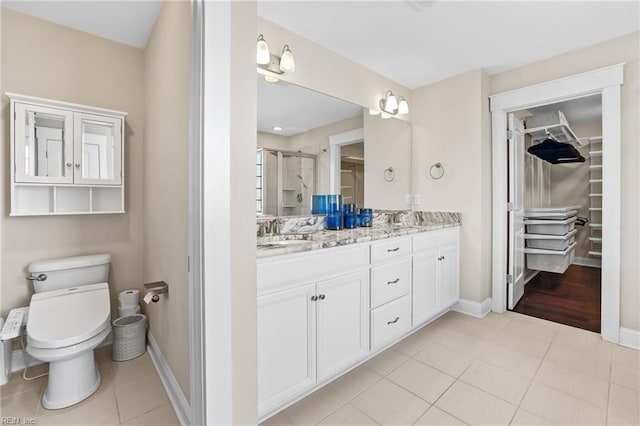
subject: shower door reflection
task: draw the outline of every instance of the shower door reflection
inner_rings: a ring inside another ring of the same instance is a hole
[[[258,150],[257,161],[256,205],[258,213],[268,215],[289,216],[310,214],[311,195],[315,192],[316,182],[316,155],[296,152],[281,151],[263,148]]]

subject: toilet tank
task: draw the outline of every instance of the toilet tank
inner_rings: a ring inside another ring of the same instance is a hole
[[[46,279],[42,280],[33,280],[34,288],[36,293],[44,292],[92,284],[108,282],[109,268],[111,258],[111,254],[98,254],[91,255],[52,259],[34,262],[30,264],[28,270],[30,276],[38,276],[41,274],[46,274]]]

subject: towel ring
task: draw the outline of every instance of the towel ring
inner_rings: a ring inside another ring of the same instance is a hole
[[[393,168],[394,167],[388,167],[384,172],[384,180],[387,182],[392,182],[395,178],[395,172]]]
[[[430,167],[429,172],[430,175],[432,179],[437,180],[441,179],[444,176],[445,172],[443,165],[439,162],[437,162]],[[434,176],[434,168],[442,170],[441,171],[439,175],[435,174]]]

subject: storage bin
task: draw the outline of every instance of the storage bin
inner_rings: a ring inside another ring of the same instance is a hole
[[[524,214],[525,218],[536,219],[545,219],[564,220],[577,215],[578,211],[582,206],[577,205],[572,206],[549,207],[545,208],[528,208],[524,209]]]
[[[528,234],[564,235],[575,229],[575,223],[577,219],[575,216],[564,220],[555,220],[533,219],[525,219],[524,222]]]
[[[575,236],[577,232],[577,228],[566,234],[558,236],[559,235],[530,234],[525,234],[526,246],[530,248],[546,249],[551,250],[564,250],[572,244],[575,240]]]
[[[527,269],[557,273],[564,273],[573,260],[574,256],[575,247],[577,243],[573,242],[569,247],[561,251],[530,248],[525,248],[524,252],[526,255]]]
[[[146,347],[146,316],[141,314],[135,314],[118,318],[112,323],[113,327],[112,359],[115,361],[126,361],[137,357],[145,353]]]

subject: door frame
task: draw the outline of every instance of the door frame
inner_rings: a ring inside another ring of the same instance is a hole
[[[623,82],[623,70],[625,63],[606,67],[490,96],[490,108],[492,120],[492,187],[493,191],[492,216],[492,311],[501,313],[506,311],[507,289],[506,285],[508,224],[507,217],[508,174],[507,153],[507,113],[524,109],[598,94],[602,95],[602,125],[603,147],[603,206],[602,219],[604,232],[602,244],[601,333],[603,339],[615,343],[619,342],[620,324],[620,263],[621,251],[620,238],[621,172],[621,86]]]

